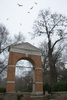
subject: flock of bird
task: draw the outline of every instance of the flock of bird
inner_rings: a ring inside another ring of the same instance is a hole
[[[17,3],[17,4],[19,7],[23,7],[23,5]],[[33,5],[30,9],[31,11],[33,9]],[[33,2],[36,4],[37,6],[37,2]],[[30,13],[29,11],[28,13]]]
[[[16,4],[20,7],[22,7],[24,6],[18,3]],[[31,6],[29,10],[31,10],[35,7],[33,5],[32,8]],[[36,5],[39,3],[35,2],[33,3]],[[30,11],[26,12],[30,14]],[[6,19],[9,20],[9,18]],[[21,22],[20,25],[22,25]]]

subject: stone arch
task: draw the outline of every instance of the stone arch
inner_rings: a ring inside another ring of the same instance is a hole
[[[23,59],[27,59],[28,60],[33,64],[34,68],[33,67],[34,71],[33,69],[34,74],[33,81],[33,91],[32,92],[36,94],[43,94],[43,84],[42,75],[42,71],[41,56],[41,51],[37,48],[28,43],[21,43],[23,44],[19,44],[10,46],[9,51],[10,51],[8,65],[7,81],[6,90],[8,92],[15,92],[15,67],[18,60]]]
[[[18,60],[16,63],[20,60],[28,60],[30,63],[31,61],[31,63],[33,66],[34,68],[35,64],[35,63],[33,59],[29,57],[22,57],[19,59]]]

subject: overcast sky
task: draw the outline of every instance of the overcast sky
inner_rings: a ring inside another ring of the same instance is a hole
[[[29,32],[33,32],[33,30],[32,30],[34,19],[35,21],[39,12],[39,10],[43,9],[47,10],[46,9],[50,8],[51,10],[51,11],[60,13],[65,15],[66,17],[67,15],[67,0],[0,0],[0,23],[4,24],[9,31],[10,35],[13,36],[15,34],[19,34],[17,33],[22,32],[26,38],[26,41],[31,42],[33,44],[34,42],[35,46],[40,41],[43,39],[39,40],[41,39],[36,39],[36,41],[29,39],[31,38]],[[17,4],[23,5],[19,7],[20,6]]]

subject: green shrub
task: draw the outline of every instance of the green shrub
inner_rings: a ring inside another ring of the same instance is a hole
[[[61,81],[57,83],[52,87],[52,91],[67,91],[67,81]]]
[[[6,92],[6,88],[2,87],[0,87],[0,93],[2,93]]]
[[[43,92],[45,95],[45,91],[48,91],[49,94],[51,91],[51,86],[47,83],[46,82],[43,86]]]

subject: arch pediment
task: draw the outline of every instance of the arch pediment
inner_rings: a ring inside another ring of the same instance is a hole
[[[11,52],[15,52],[28,54],[36,55],[40,55],[41,57],[42,54],[39,48],[36,47],[27,42],[26,43],[22,43],[13,45],[11,45],[9,51]]]

